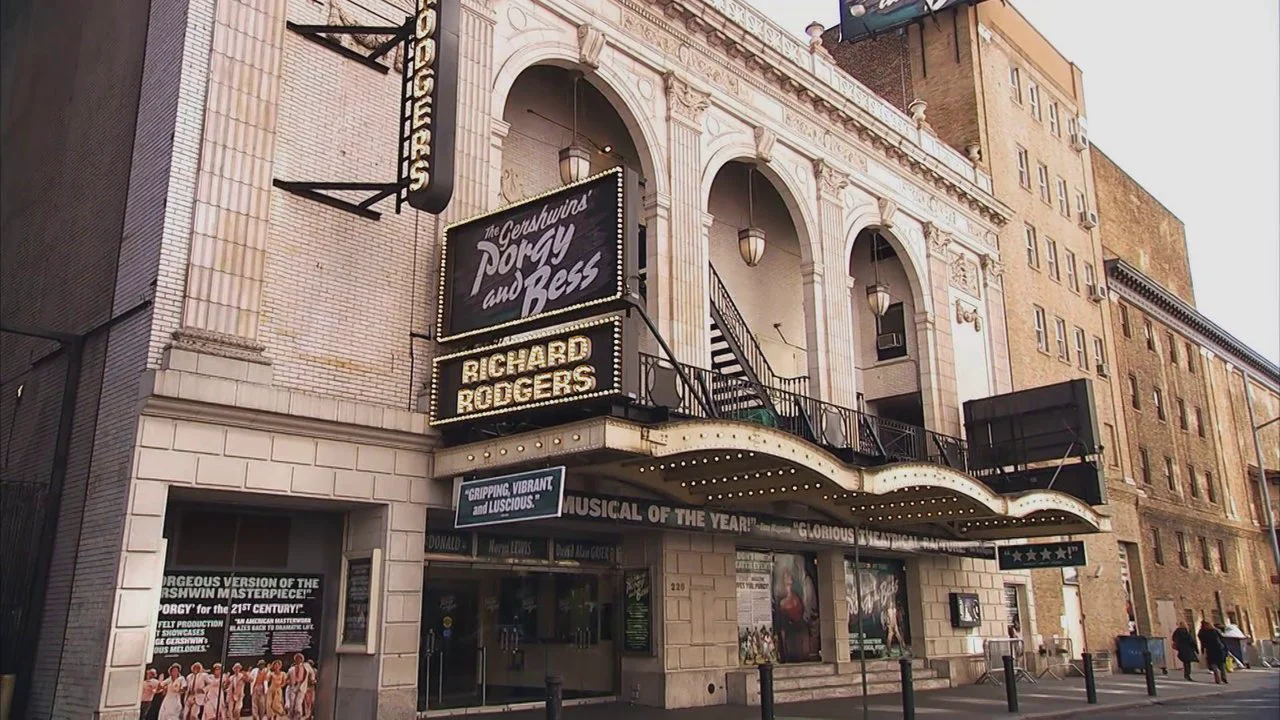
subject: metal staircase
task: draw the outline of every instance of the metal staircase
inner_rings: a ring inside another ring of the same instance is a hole
[[[808,396],[808,376],[782,377],[775,372],[714,267],[710,267],[710,311],[709,327],[711,346],[711,385],[708,390],[719,416],[747,420],[776,427],[782,419],[806,415],[804,409],[791,402],[779,402],[780,397]],[[802,424],[809,425],[807,417]],[[779,389],[783,394],[771,392]]]

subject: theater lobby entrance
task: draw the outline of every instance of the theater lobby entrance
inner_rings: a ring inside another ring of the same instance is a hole
[[[562,676],[564,700],[611,699],[617,697],[620,662],[615,636],[621,631],[619,613],[621,574],[613,566],[617,546],[608,542],[447,532],[430,534],[428,559],[424,580],[417,709],[431,715],[450,715],[486,706],[498,710],[546,700],[548,674]]]

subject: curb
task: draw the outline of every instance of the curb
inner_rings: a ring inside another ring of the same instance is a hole
[[[1031,714],[1022,714],[1015,716],[1021,720],[1061,720],[1104,711],[1122,712],[1129,710],[1161,705],[1166,703],[1200,699],[1219,696],[1239,692],[1246,692],[1256,688],[1231,688],[1186,694],[1175,697],[1159,697],[1106,705],[1101,704],[1065,710]]]

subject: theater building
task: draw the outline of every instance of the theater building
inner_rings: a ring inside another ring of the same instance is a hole
[[[294,700],[318,718],[406,718],[522,707],[544,701],[547,675],[559,675],[567,702],[627,702],[668,708],[758,701],[756,664],[776,663],[779,700],[842,696],[891,687],[894,656],[914,656],[918,688],[973,681],[985,671],[985,642],[1020,637],[1030,658],[1055,628],[1038,628],[1029,569],[1001,570],[998,546],[1033,539],[1060,540],[1109,531],[1093,390],[1087,380],[1012,394],[999,237],[1013,217],[985,171],[935,137],[923,113],[902,113],[837,67],[820,42],[805,43],[738,0],[441,3],[190,0],[182,5],[109,4],[74,21],[121,28],[121,56],[113,62],[23,66],[27,81],[55,71],[116,76],[136,96],[133,136],[109,138],[115,194],[86,200],[119,231],[90,257],[65,248],[59,228],[19,211],[12,221],[34,251],[18,256],[29,272],[82,271],[102,288],[88,300],[48,282],[12,299],[22,326],[60,329],[52,343],[100,325],[81,401],[73,404],[49,535],[31,531],[37,566],[23,582],[44,588],[21,637],[17,702],[28,717],[133,719],[147,669],[169,670],[245,702],[248,668],[279,659]],[[20,440],[36,436],[66,395],[46,390],[7,404]],[[1005,568],[1088,564],[1070,544],[1013,554]],[[109,107],[70,105],[60,111],[92,127]],[[35,112],[10,127],[74,133]],[[61,327],[54,298],[97,320]],[[39,374],[28,353],[6,348],[6,368]],[[19,22],[49,29],[56,6],[38,5]],[[1064,427],[1081,452],[1063,464]],[[17,167],[40,172],[34,150]],[[97,53],[77,35],[73,53]]]

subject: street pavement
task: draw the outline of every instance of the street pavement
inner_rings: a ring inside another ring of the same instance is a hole
[[[1208,673],[1197,673],[1195,682],[1184,681],[1179,673],[1157,676],[1157,697],[1148,697],[1144,676],[1119,674],[1097,677],[1098,705],[1087,705],[1083,681],[1079,676],[1061,680],[1045,678],[1036,683],[1019,682],[1019,714],[1008,713],[1004,686],[970,685],[915,694],[917,720],[975,720],[996,717],[1018,718],[1022,720],[1052,720],[1082,716],[1094,720],[1136,720],[1140,718],[1230,720],[1280,720],[1280,671],[1255,668],[1230,674],[1230,685],[1214,685]],[[563,708],[563,720],[760,720],[759,707],[723,706],[668,710],[621,704],[571,706]],[[776,705],[775,720],[902,720],[901,695],[869,696],[867,717],[863,718],[861,698],[847,698]],[[545,709],[528,711],[466,716],[470,720],[545,720]]]

